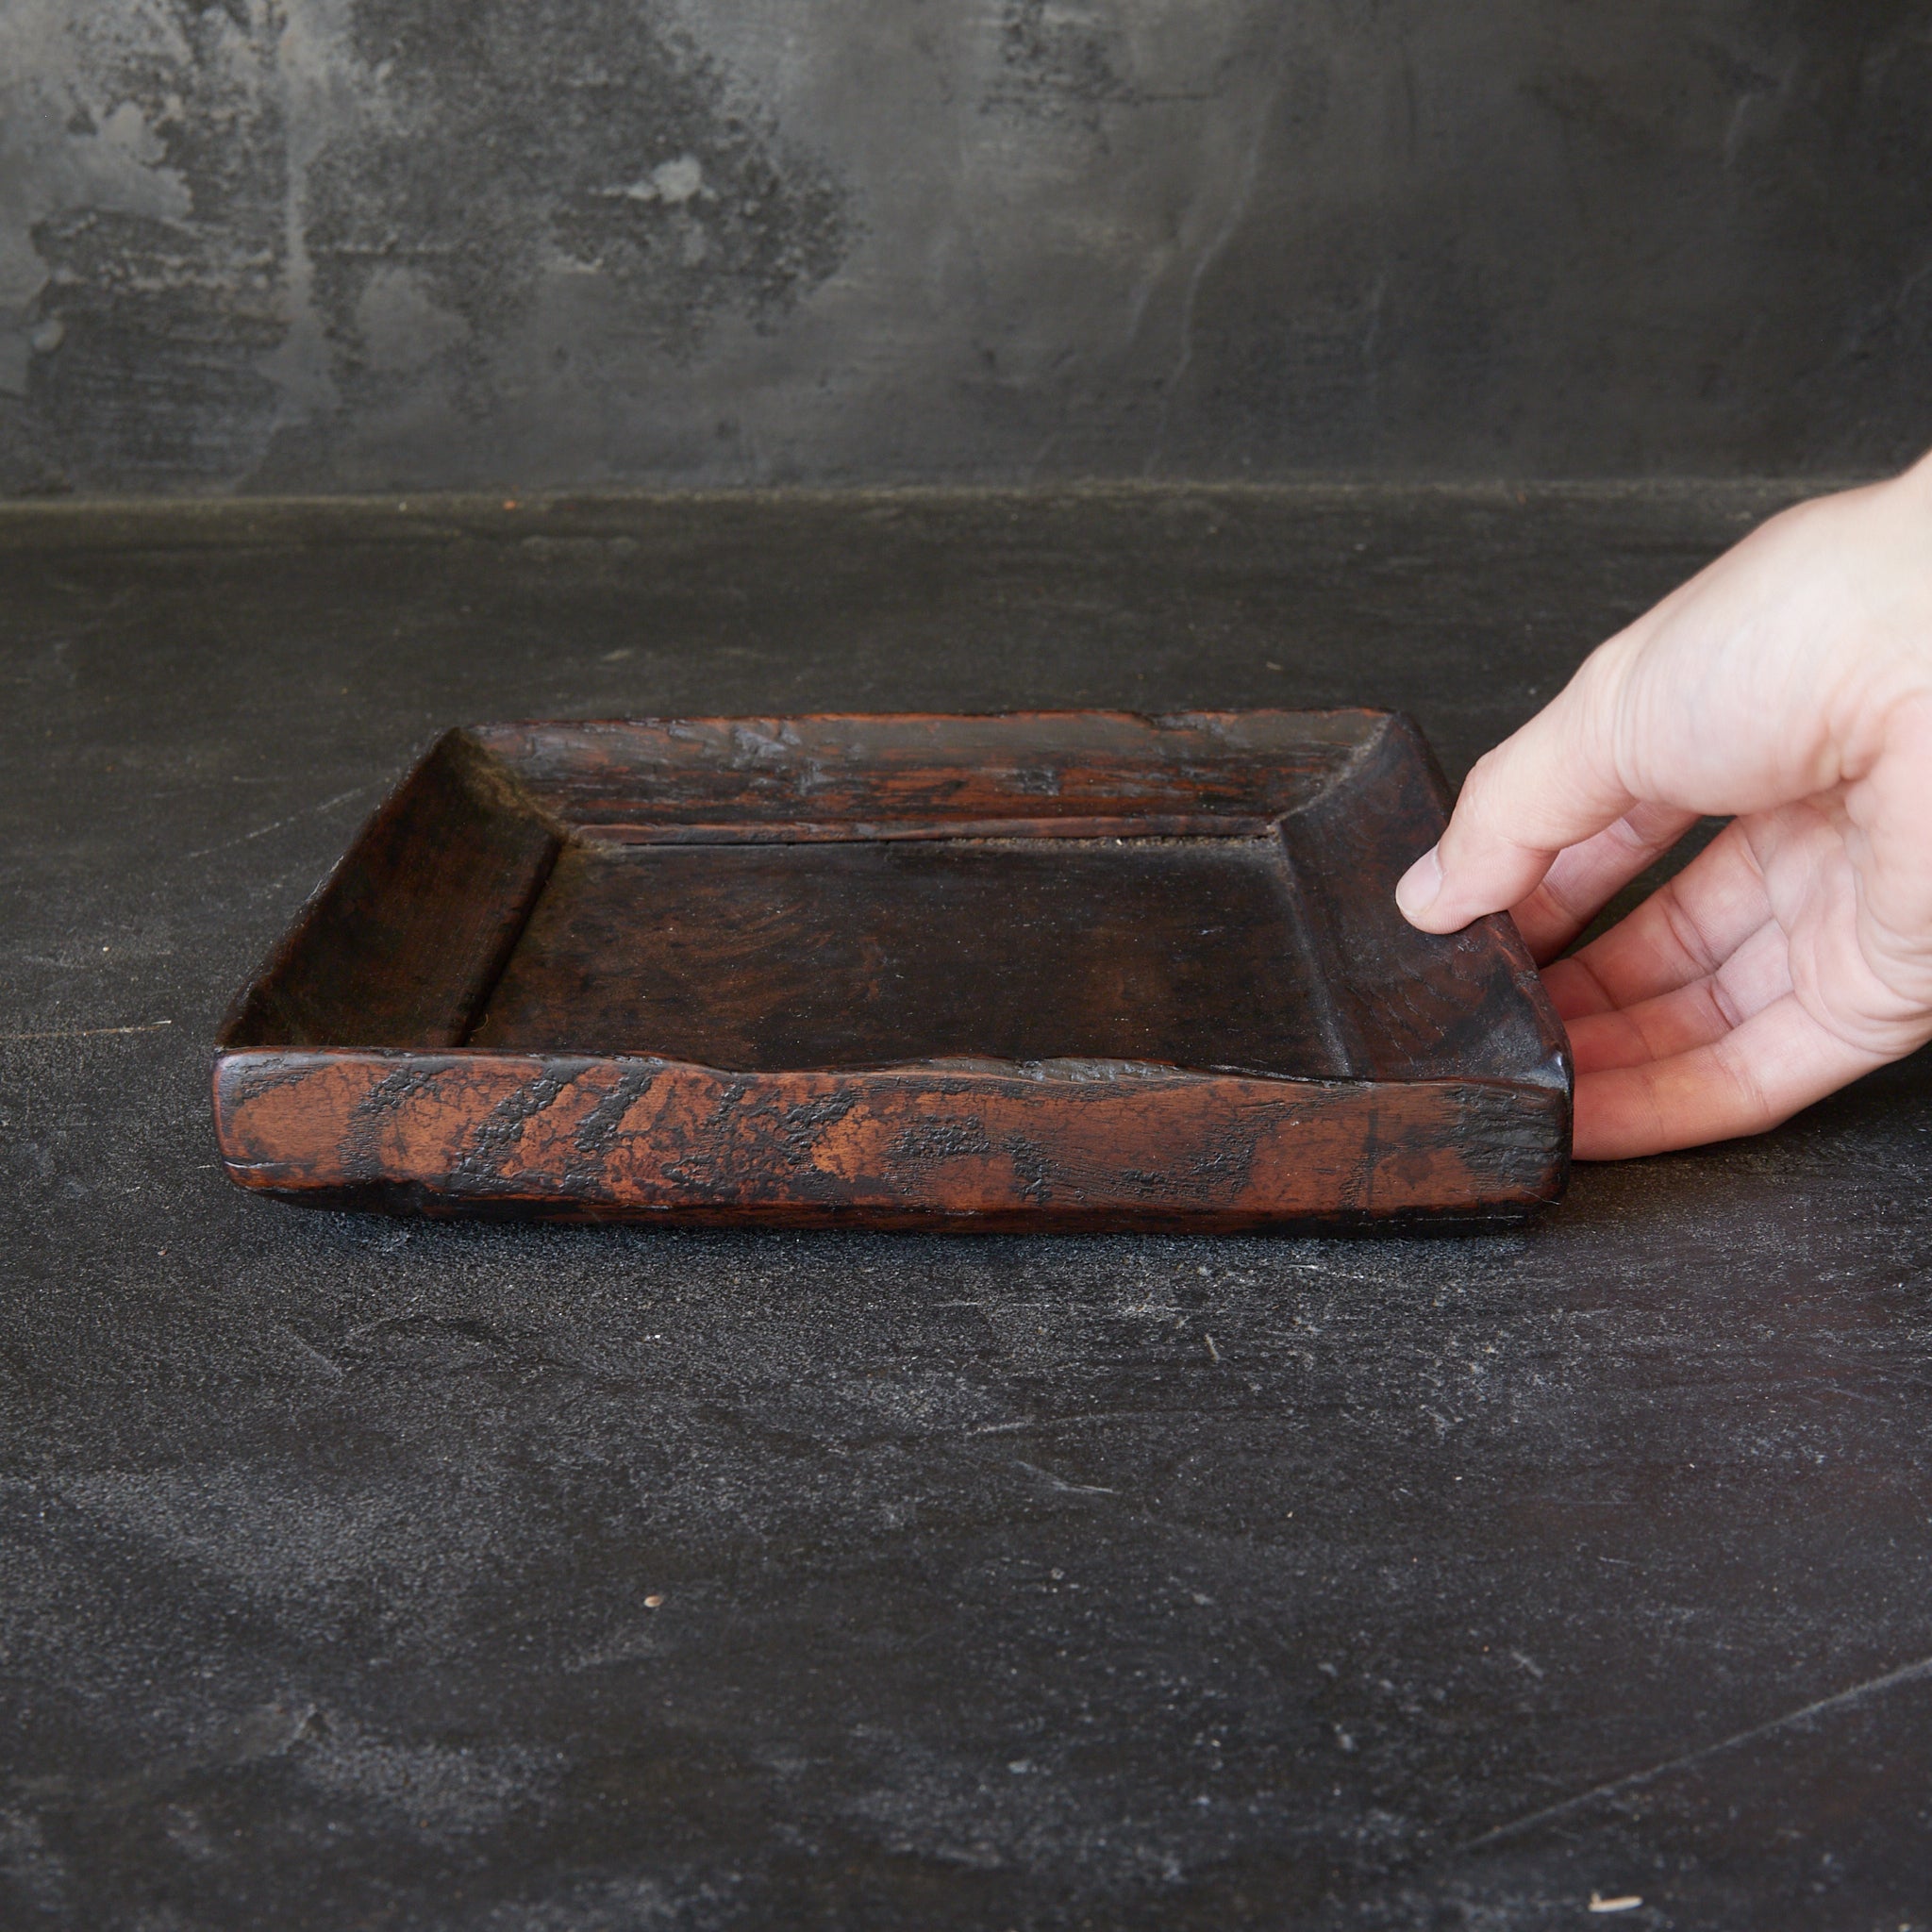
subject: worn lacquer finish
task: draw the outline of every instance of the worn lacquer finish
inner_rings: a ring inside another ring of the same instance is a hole
[[[439,1212],[976,1228],[1241,1228],[1278,1222],[1516,1218],[1560,1192],[1568,1151],[1569,1070],[1560,1031],[1511,926],[1492,920],[1446,939],[1413,933],[1392,908],[1393,878],[1441,824],[1443,791],[1414,727],[1386,714],[1258,712],[1150,720],[1118,714],[722,720],[495,726],[446,736],[382,808],[228,1017],[216,1064],[216,1124],[230,1176],[290,1199]]]
[[[1248,1227],[1280,1218],[1284,1200],[1341,1217],[1528,1208],[1546,1196],[1549,1147],[1562,1128],[1562,1094],[1552,1089],[1528,1101],[1500,1083],[1433,1081],[1395,1086],[1220,1078],[1133,1067],[891,1070],[858,1078],[834,1074],[732,1074],[679,1063],[530,1057],[256,1054],[231,1055],[222,1067],[217,1099],[230,1174],[249,1186],[408,1207],[805,1223],[841,1220],[992,1227]]]

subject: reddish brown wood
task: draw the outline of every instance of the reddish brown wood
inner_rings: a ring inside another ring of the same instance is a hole
[[[1106,713],[525,724],[449,733],[380,810],[225,1024],[214,1077],[218,1136],[232,1178],[291,1199],[450,1212],[951,1227],[1229,1228],[1288,1221],[1516,1217],[1559,1193],[1566,1170],[1571,1073],[1562,1033],[1512,926],[1495,919],[1446,939],[1415,934],[1393,908],[1394,879],[1441,826],[1445,793],[1418,733],[1399,717],[1362,712],[1212,714],[1158,721]]]

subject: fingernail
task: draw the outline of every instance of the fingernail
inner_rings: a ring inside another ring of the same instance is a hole
[[[1437,848],[1433,846],[1412,864],[1399,882],[1395,893],[1398,908],[1411,922],[1424,913],[1439,896],[1442,881],[1441,870]]]

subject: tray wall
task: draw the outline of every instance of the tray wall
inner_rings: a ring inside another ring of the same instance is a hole
[[[514,943],[559,851],[563,830],[464,733],[450,733],[437,742],[369,821],[258,974],[232,1004],[219,1035],[222,1048],[258,1045],[440,1047],[459,1044]]]
[[[214,1105],[231,1175],[245,1187],[336,1205],[447,1213],[518,1212],[557,1219],[640,1218],[689,1223],[746,1220],[773,1225],[861,1224],[1102,1231],[1233,1230],[1297,1218],[1357,1224],[1426,1217],[1485,1221],[1517,1218],[1560,1193],[1565,1095],[1548,1088],[1479,1081],[1300,1082],[1182,1074],[1128,1067],[989,1071],[936,1068],[868,1074],[735,1075],[678,1063],[529,1056],[244,1053],[226,1056],[217,1070]]]

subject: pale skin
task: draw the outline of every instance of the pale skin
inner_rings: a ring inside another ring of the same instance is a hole
[[[1932,456],[1899,478],[1803,504],[1779,514],[1593,653],[1552,704],[1473,768],[1443,838],[1401,881],[1397,901],[1415,925],[1446,933],[1490,911],[1512,911],[1569,1031],[1577,1071],[1574,1152],[1587,1160],[1640,1156],[1757,1132],[1932,1039]],[[1606,903],[1706,814],[1733,821],[1688,867],[1607,933],[1568,958],[1558,957]]]

